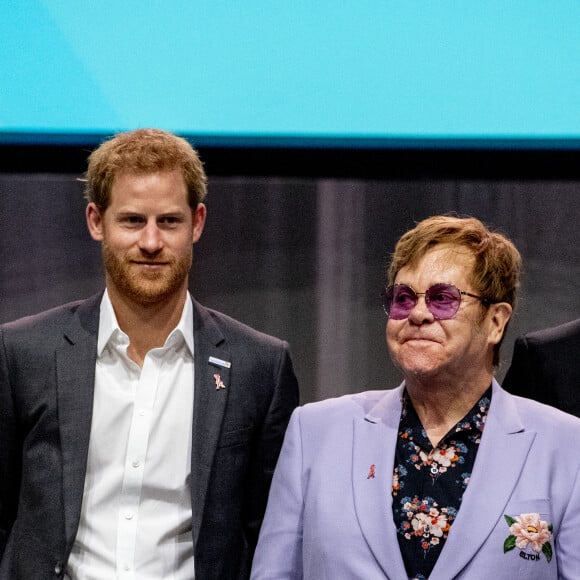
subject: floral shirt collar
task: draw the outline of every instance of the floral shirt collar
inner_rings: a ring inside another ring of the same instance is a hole
[[[447,434],[443,439],[442,442],[452,435],[462,432],[469,432],[482,434],[489,409],[492,393],[491,385],[480,399],[465,416]],[[420,427],[422,434],[427,441],[429,441],[418,416],[415,410],[409,395],[405,388],[402,394],[402,409],[399,430],[407,426],[412,427]]]

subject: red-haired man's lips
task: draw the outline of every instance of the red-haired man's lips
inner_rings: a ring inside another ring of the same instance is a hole
[[[153,261],[141,261],[134,260],[132,263],[147,270],[156,270],[161,269],[169,265],[169,262]]]

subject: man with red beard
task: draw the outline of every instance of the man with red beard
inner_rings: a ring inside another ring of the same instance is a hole
[[[193,245],[200,239],[205,223],[206,176],[197,154],[186,141],[162,130],[148,129],[119,134],[91,153],[86,179],[86,220],[92,238],[101,242],[107,289],[97,296],[0,327],[0,579],[174,579],[240,579],[248,577],[273,471],[290,414],[298,402],[298,391],[287,344],[200,305],[187,292]]]

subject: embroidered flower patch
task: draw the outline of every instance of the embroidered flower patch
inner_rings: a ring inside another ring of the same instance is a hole
[[[550,541],[552,538],[553,526],[545,521],[541,520],[539,513],[525,513],[518,516],[513,517],[506,515],[503,515],[509,527],[510,534],[506,539],[504,543],[504,553],[505,553],[517,547],[525,554],[529,554],[530,549],[532,552],[531,557],[536,556],[536,560],[540,558],[539,553],[543,553],[549,563],[554,555]]]

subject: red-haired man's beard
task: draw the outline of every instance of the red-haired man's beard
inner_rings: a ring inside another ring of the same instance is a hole
[[[117,292],[123,296],[139,304],[153,304],[161,302],[182,291],[183,287],[187,285],[188,274],[191,267],[193,250],[179,257],[163,254],[149,256],[141,252],[132,251],[122,255],[111,249],[107,242],[103,240],[102,247],[103,261],[109,283],[114,285]]]

